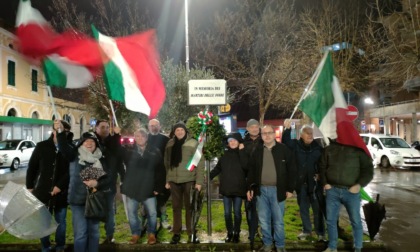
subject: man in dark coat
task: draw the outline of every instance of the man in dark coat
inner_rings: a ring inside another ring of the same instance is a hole
[[[313,141],[313,127],[304,124],[300,130],[300,139],[291,139],[291,124],[290,120],[286,120],[284,124],[285,130],[282,135],[282,142],[290,148],[294,152],[297,166],[297,172],[296,189],[298,202],[303,228],[302,233],[297,236],[301,240],[305,240],[312,232],[312,224],[310,218],[310,207],[312,207],[315,230],[319,241],[326,240],[325,235],[325,229],[323,216],[320,210],[319,203],[314,193],[314,190],[316,186],[316,179],[319,179],[318,163],[322,150],[316,141]],[[323,190],[320,186],[317,190]]]
[[[285,235],[284,226],[285,200],[293,196],[295,185],[296,168],[293,153],[284,145],[275,141],[275,132],[273,126],[264,126],[261,131],[261,135],[263,140],[263,145],[258,146],[252,155],[249,162],[248,181],[248,188],[247,197],[250,202],[253,197],[257,197],[257,208],[259,221],[263,236],[262,238],[263,246],[259,251],[272,251],[273,241],[277,252],[285,252]],[[274,234],[271,233],[274,229]]]
[[[147,220],[148,244],[152,245],[156,243],[156,222],[157,217],[156,204],[156,196],[160,192],[158,188],[163,188],[165,182],[158,183],[156,173],[159,167],[163,166],[163,160],[158,149],[150,147],[147,143],[147,131],[144,129],[139,129],[134,133],[136,143],[132,149],[124,151],[124,163],[126,166],[126,175],[120,190],[127,196],[127,206],[130,229],[131,229],[132,236],[128,243],[133,244],[137,243],[140,238],[141,232],[142,221],[139,220],[138,211],[139,204],[142,204],[147,212]]]
[[[37,144],[31,157],[28,166],[26,180],[26,188],[30,191],[43,203],[47,206],[58,224],[55,236],[55,242],[56,244],[55,251],[64,251],[66,235],[66,224],[67,202],[67,198],[69,182],[69,162],[62,154],[58,148],[56,134],[58,133],[54,130],[48,139]],[[41,238],[42,251],[50,251],[51,247],[50,236]],[[66,121],[61,121],[67,134],[68,141],[71,142],[73,134],[70,131],[70,126]]]
[[[329,146],[324,149],[319,162],[321,182],[326,193],[327,226],[329,243],[327,249],[323,252],[337,252],[338,233],[336,224],[338,220],[341,204],[345,205],[352,227],[354,252],[361,252],[363,245],[363,228],[360,213],[360,189],[368,184],[373,179],[373,165],[371,157],[364,150],[351,146],[345,145],[332,141]]]
[[[159,183],[163,185],[162,188],[159,188],[160,194],[156,195],[157,201],[157,216],[160,220],[161,226],[166,229],[170,229],[171,228],[168,222],[168,216],[166,212],[166,202],[168,201],[170,194],[170,190],[165,188],[166,178],[166,169],[163,164],[158,171],[156,171],[157,180],[159,180]],[[161,154],[162,160],[162,165],[163,163],[163,159],[166,146],[169,140],[169,137],[159,132],[161,128],[160,122],[156,119],[151,119],[148,124],[149,133],[148,138],[148,146],[159,149]]]
[[[106,244],[111,244],[115,242],[113,237],[115,230],[115,199],[117,183],[118,173],[120,176],[120,180],[122,180],[124,176],[125,172],[124,167],[122,162],[121,151],[121,142],[120,127],[114,127],[114,133],[112,136],[110,133],[110,126],[107,120],[97,120],[95,130],[95,134],[99,141],[99,146],[105,158],[105,161],[109,170],[108,178],[110,182],[111,193],[107,194],[109,198],[108,199],[108,210],[109,208],[107,219],[105,223],[106,238],[103,243]]]

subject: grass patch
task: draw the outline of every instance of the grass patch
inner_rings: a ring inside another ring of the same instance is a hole
[[[285,222],[285,226],[286,240],[293,241],[297,241],[297,235],[303,230],[296,198],[286,200],[286,208],[284,220]],[[213,241],[221,240],[222,242],[225,237],[226,233],[224,218],[223,202],[220,200],[213,200],[211,208],[212,218],[212,235]],[[121,201],[117,201],[117,205],[116,224],[114,237],[117,243],[126,243],[131,236],[129,225],[125,215],[123,205]],[[39,243],[39,240],[23,240],[15,237],[6,232],[4,232],[0,237],[0,244],[12,243],[25,244],[35,244]],[[204,202],[202,213],[197,228],[199,236],[207,236],[207,204]],[[247,241],[248,237],[248,229],[245,212],[245,207],[243,203],[242,210],[241,241]],[[73,233],[70,208],[68,208],[67,215],[67,243],[73,243]],[[168,230],[162,229],[158,235],[158,240],[162,242],[169,242],[173,234]],[[351,227],[349,223],[344,223],[340,221],[340,225],[344,230],[345,236],[351,238]],[[102,242],[106,237],[103,223],[101,223],[100,232],[100,242]],[[172,210],[171,203],[169,200],[167,208],[167,212],[171,223],[172,217]],[[181,242],[187,242],[187,235],[184,231],[181,238]],[[147,238],[143,237],[141,241],[142,243],[146,242]],[[366,235],[363,240],[370,240]],[[185,225],[185,220],[183,220],[183,224]]]

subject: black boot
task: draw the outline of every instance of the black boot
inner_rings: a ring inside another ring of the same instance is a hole
[[[171,242],[170,240],[170,244],[178,244],[180,240],[181,237],[180,234],[174,234],[172,237]]]
[[[238,232],[234,232],[233,235],[232,242],[235,243],[239,243],[239,233]]]
[[[233,242],[232,241],[233,234],[232,233],[228,233],[226,238],[225,239],[225,243]]]

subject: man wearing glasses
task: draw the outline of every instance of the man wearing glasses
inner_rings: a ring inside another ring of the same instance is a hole
[[[257,198],[257,207],[259,222],[262,230],[263,238],[263,247],[258,251],[272,251],[273,241],[277,251],[285,252],[285,241],[284,222],[285,200],[293,196],[294,183],[296,174],[296,169],[292,152],[284,145],[275,141],[275,133],[273,127],[267,125],[262,128],[261,133],[263,144],[257,147],[251,158],[249,163],[248,186],[247,199],[250,201],[255,195]],[[274,230],[274,234],[272,236],[272,230]]]

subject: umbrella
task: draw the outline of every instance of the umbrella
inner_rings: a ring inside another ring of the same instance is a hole
[[[106,174],[102,168],[92,167],[94,166],[90,166],[80,171],[80,173],[79,174],[82,180],[82,181],[91,180],[96,180]]]
[[[51,234],[57,229],[57,224],[52,217],[47,207],[22,185],[16,184],[10,181],[9,181],[0,193],[0,225],[11,234],[19,238],[28,240],[41,238]]]
[[[191,220],[192,230],[192,240],[194,244],[194,242],[196,238],[196,227],[198,223],[201,213],[203,205],[204,192],[201,189],[200,191],[195,188],[191,188],[190,196],[191,210],[191,214],[192,222]]]
[[[258,226],[257,201],[255,193],[254,196],[251,201],[246,201],[246,217],[249,231],[249,235],[250,245],[252,252],[254,249],[254,240],[257,232]],[[254,188],[250,189],[255,192]]]
[[[385,217],[386,212],[385,207],[385,205],[380,204],[379,201],[379,195],[378,193],[376,200],[376,202],[370,202],[366,204],[363,205],[363,210],[365,218],[365,220],[368,230],[370,239],[373,240],[375,236],[378,232],[382,221]]]

